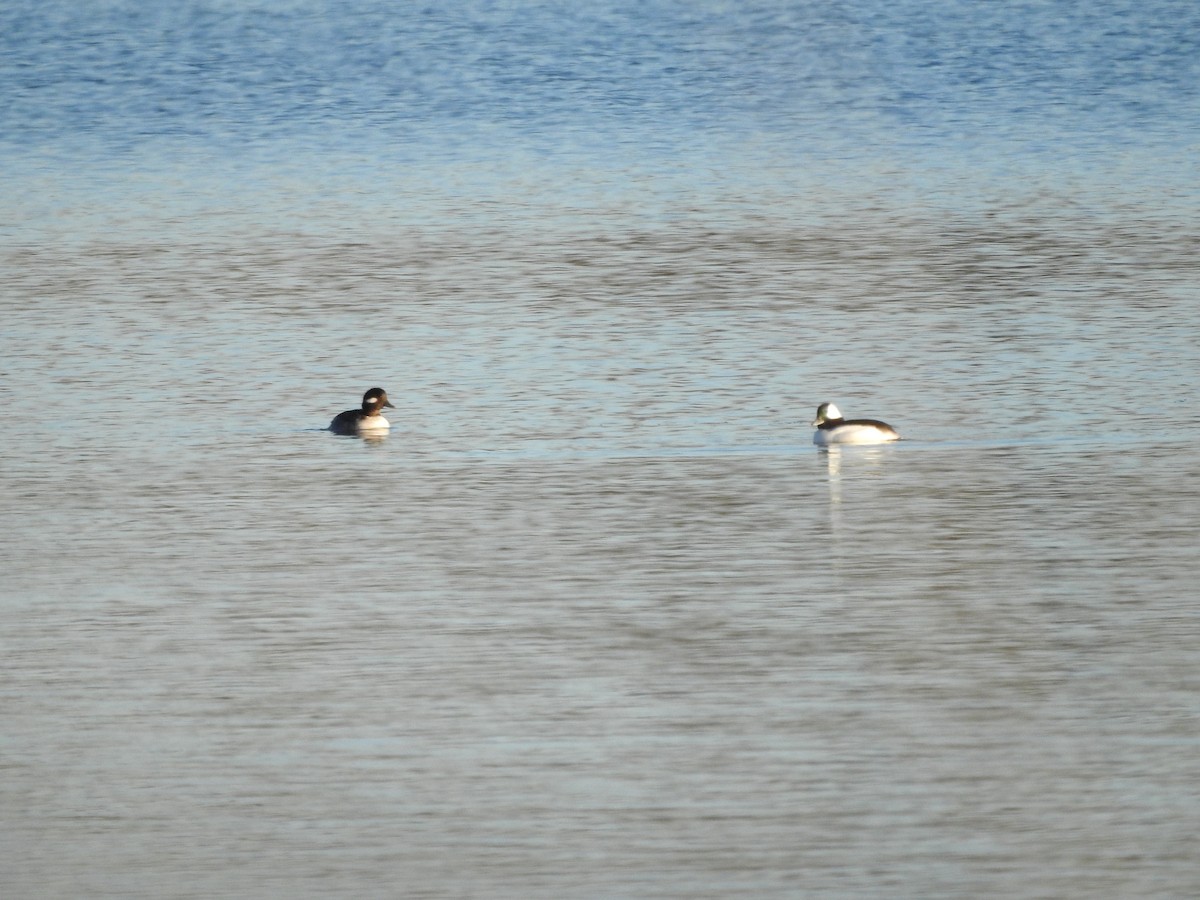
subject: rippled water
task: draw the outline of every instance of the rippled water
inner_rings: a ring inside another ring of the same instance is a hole
[[[0,698],[1,886],[7,896],[1026,897],[1189,896],[1200,890],[1194,850],[1200,777],[1196,529],[1200,370],[1192,5],[1038,6],[980,21],[973,6],[860,5],[798,10],[787,4],[601,4],[585,14],[542,5],[471,4],[453,11],[308,3],[71,5],[14,3],[1,14],[15,100],[4,113],[3,161],[26,189],[0,198],[0,361],[6,426],[0,439]],[[894,423],[906,440],[881,448],[814,449],[808,423],[822,400]],[[397,403],[386,440],[338,438],[320,429],[376,383]]]

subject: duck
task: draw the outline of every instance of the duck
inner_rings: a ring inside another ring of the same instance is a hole
[[[380,414],[383,407],[396,408],[390,402],[384,389],[374,386],[363,395],[361,408],[348,410],[336,415],[327,429],[337,435],[354,435],[364,432],[376,432],[390,429],[389,421]]]
[[[845,419],[836,404],[826,402],[818,407],[815,420],[811,424],[817,428],[812,443],[822,446],[833,444],[878,444],[899,440],[900,436],[896,430],[884,422],[873,419]]]

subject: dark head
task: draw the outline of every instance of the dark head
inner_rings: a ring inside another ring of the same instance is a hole
[[[834,403],[823,403],[818,408],[815,419],[811,424],[817,427],[828,424],[835,424],[842,421],[843,417],[840,411]]]
[[[395,408],[389,401],[383,388],[375,387],[369,390],[364,394],[362,402],[362,409],[365,414],[372,415],[378,413],[381,407]]]

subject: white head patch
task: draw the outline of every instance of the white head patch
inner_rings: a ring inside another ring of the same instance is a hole
[[[844,418],[837,406],[833,403],[828,403],[825,407],[825,418],[829,420]]]

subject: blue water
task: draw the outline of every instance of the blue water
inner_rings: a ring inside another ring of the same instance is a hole
[[[70,237],[110,228],[268,228],[334,230],[491,221],[624,225],[776,219],[823,222],[881,204],[933,211],[1127,205],[1187,215],[1195,205],[1199,13],[1193,3],[989,4],[858,3],[844,4],[605,3],[596,5],[476,3],[437,6],[383,3],[13,3],[0,10],[6,103],[0,114],[4,168],[23,189],[5,200],[6,240],[42,233]]]
[[[0,818],[3,896],[1001,897],[1197,896],[1200,747],[1196,510],[1200,508],[1200,271],[1200,7],[1193,3],[690,3],[10,2],[0,5],[0,621]],[[889,447],[818,451],[807,424],[821,401],[894,424],[905,440]],[[320,429],[376,383],[397,403],[386,440],[337,438]]]

